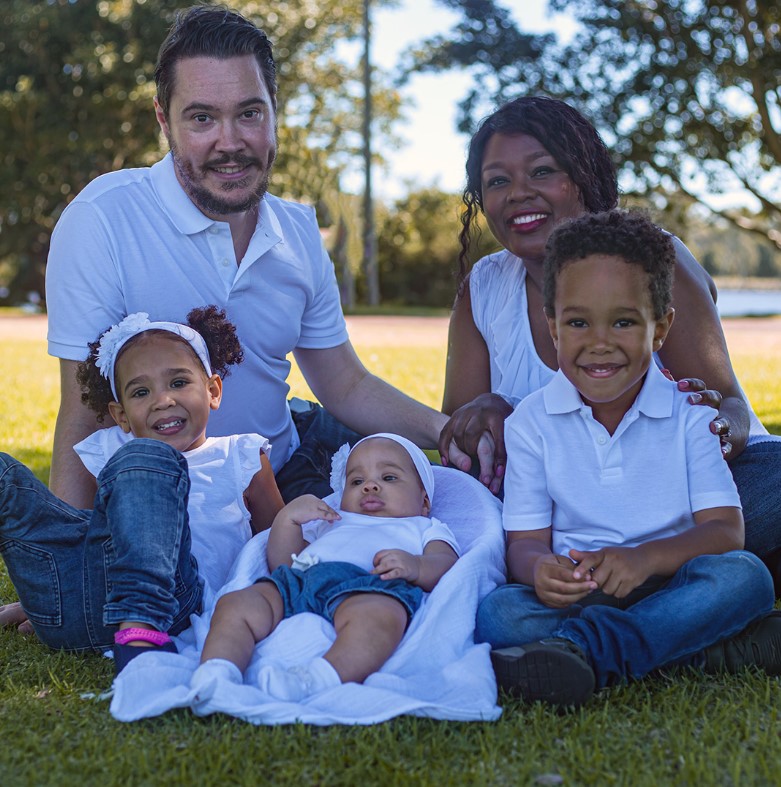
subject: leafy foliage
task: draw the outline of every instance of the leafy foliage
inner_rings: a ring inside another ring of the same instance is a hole
[[[94,176],[123,167],[146,166],[160,157],[160,139],[152,107],[154,65],[158,50],[176,10],[189,4],[178,0],[5,0],[0,6],[0,227],[0,280],[10,283],[12,301],[28,290],[43,292],[43,277],[50,233],[64,207]],[[234,0],[229,4],[261,25],[272,39],[279,77],[279,150],[274,179],[275,192],[316,202],[338,191],[338,175],[360,148],[361,91],[359,70],[338,57],[337,43],[353,41],[361,34],[363,0],[282,0],[273,4],[256,0]],[[375,103],[378,133],[386,133],[399,108],[400,96],[377,75]]]
[[[462,204],[459,197],[431,188],[411,193],[394,203],[382,222],[378,238],[378,254],[383,295],[385,302],[411,306],[424,305],[451,308],[456,290],[457,261],[460,249],[456,229]],[[476,243],[471,255],[471,259],[477,259],[495,249],[496,245],[488,232]]]
[[[552,35],[541,36],[523,33],[516,25],[509,11],[493,0],[438,0],[440,4],[463,14],[463,19],[454,25],[453,29],[425,40],[409,50],[403,59],[403,70],[406,76],[413,72],[434,72],[456,68],[468,69],[473,75],[475,84],[460,104],[458,127],[461,132],[471,132],[480,116],[491,111],[496,103],[502,102],[515,95],[519,85],[524,85],[526,92],[542,90],[545,76],[541,69],[528,67],[541,61],[547,47],[554,45],[555,39]]]
[[[463,101],[463,129],[474,122],[476,108],[485,113],[492,104],[528,93],[544,92],[574,104],[592,119],[612,145],[629,188],[638,191],[656,190],[681,193],[706,202],[710,208],[742,227],[760,233],[781,247],[781,134],[781,5],[761,0],[550,0],[549,9],[573,15],[581,25],[571,41],[564,45],[549,37],[536,39],[523,35],[496,1],[479,0],[463,3],[441,0],[441,4],[463,9],[464,19],[450,34],[425,41],[411,56],[409,67],[419,69],[472,68],[477,86]],[[756,207],[750,211],[721,208],[714,196],[738,190]]]

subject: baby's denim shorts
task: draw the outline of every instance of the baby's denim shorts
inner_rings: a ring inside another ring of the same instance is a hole
[[[423,596],[422,589],[400,579],[384,580],[350,563],[329,561],[316,564],[305,570],[294,569],[287,566],[280,566],[268,577],[260,578],[257,582],[272,581],[279,591],[283,601],[285,618],[304,612],[316,613],[332,623],[336,607],[349,595],[356,593],[377,593],[389,596],[400,602],[406,610],[410,619],[421,604]]]

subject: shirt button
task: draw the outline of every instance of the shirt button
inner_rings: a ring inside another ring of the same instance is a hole
[[[208,231],[212,234],[218,234],[219,230],[218,226],[213,225],[211,226],[210,226]]]
[[[598,437],[597,441],[600,445],[604,445],[607,441],[606,437],[602,435]]]
[[[221,264],[226,267],[230,264],[230,261],[226,258],[224,258],[221,260]]]

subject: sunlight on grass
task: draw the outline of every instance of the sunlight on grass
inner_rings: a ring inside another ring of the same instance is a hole
[[[45,342],[33,340],[0,340],[0,366],[3,370],[8,384],[6,401],[0,413],[0,447],[30,467],[41,480],[48,481],[54,425],[59,404],[59,370],[58,361],[47,354]]]
[[[446,346],[436,349],[426,348],[424,353],[417,352],[411,347],[398,347],[362,345],[355,344],[356,352],[369,371],[392,384],[410,396],[436,409],[441,408],[446,357]],[[291,387],[291,395],[307,399],[314,399],[312,393],[294,362],[288,381]]]
[[[466,724],[405,717],[371,727],[258,727],[222,716],[199,719],[182,710],[134,724],[121,724],[110,718],[107,703],[82,699],[84,692],[100,693],[111,685],[111,662],[98,656],[55,655],[31,639],[0,628],[0,736],[6,742],[0,751],[0,778],[4,785],[119,784],[255,784],[264,773],[276,783],[336,785],[367,784],[570,784],[599,785],[720,784],[762,785],[779,783],[781,685],[759,672],[716,677],[690,672],[660,675],[635,684],[601,691],[584,709],[563,715],[541,705],[527,706],[505,698],[503,718],[492,724]],[[0,340],[0,359],[9,385],[0,417],[0,448],[30,465],[41,479],[47,479],[58,398],[58,363],[47,356],[45,341]],[[441,401],[446,349],[441,347],[355,345],[366,367],[411,395],[437,408]],[[733,360],[744,389],[770,429],[781,434],[781,357],[733,352]],[[16,598],[4,567],[0,566],[0,604]],[[292,395],[312,397],[296,368],[290,378]]]
[[[772,433],[781,434],[781,352],[775,357],[750,354],[733,355],[732,359],[734,368],[743,388],[759,418]]]

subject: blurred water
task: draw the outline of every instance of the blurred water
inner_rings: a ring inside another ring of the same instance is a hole
[[[721,317],[731,317],[769,315],[776,315],[781,314],[781,290],[753,290],[719,289],[717,307]]]

